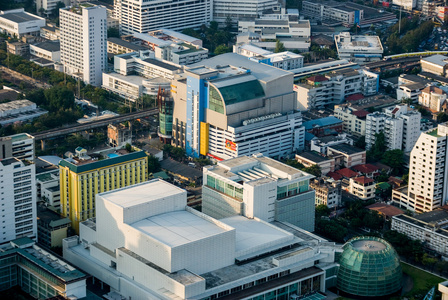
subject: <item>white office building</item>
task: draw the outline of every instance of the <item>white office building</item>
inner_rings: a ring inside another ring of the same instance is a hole
[[[410,154],[409,173],[409,183],[406,187],[393,191],[392,200],[401,207],[418,213],[431,211],[446,204],[448,199],[447,186],[445,182],[448,177],[448,166],[447,162],[448,150],[447,142],[448,134],[448,123],[439,124],[437,128],[428,130],[420,135],[415,145]]]
[[[241,1],[233,0],[213,0],[213,20],[219,23],[224,25],[229,16],[233,22],[240,20],[248,20],[257,18],[264,12],[270,10],[280,12],[280,3],[276,0],[245,0]]]
[[[0,138],[0,159],[8,158],[13,157],[17,158],[21,160],[27,160],[33,163],[34,159],[34,147],[35,149],[34,137],[26,133],[17,134]]]
[[[62,2],[65,6],[68,6],[75,2],[76,1],[66,0],[37,0],[35,1],[36,5],[36,12],[40,14],[41,9],[43,9],[43,13],[47,15],[52,14],[52,11],[57,8],[56,7],[58,2]]]
[[[402,104],[384,110],[384,113],[377,112],[367,115],[366,120],[366,149],[369,150],[374,144],[376,139],[375,135],[382,131],[384,134],[388,150],[399,149],[405,152],[410,152],[419,138],[420,132],[420,127],[421,115],[419,112],[412,110],[406,105]]]
[[[267,222],[280,221],[289,223],[308,231],[314,231],[314,211],[315,193],[309,186],[309,182],[314,176],[262,155],[254,155],[252,156],[242,156],[220,162],[215,166],[208,166],[204,168],[203,179],[202,212],[215,218],[220,219],[238,215],[242,215],[249,218],[258,218]]]
[[[64,72],[80,79],[86,83],[96,86],[100,86],[102,79],[102,72],[106,70],[107,64],[107,33],[106,8],[103,6],[95,6],[85,3],[74,7],[64,8],[60,10],[60,48],[61,62],[64,68]]]
[[[29,237],[35,239],[37,235],[36,206],[35,169],[35,165],[27,163],[26,164],[15,157],[9,157],[0,160],[0,175],[2,179],[0,185],[1,194],[0,199],[2,206],[2,221],[0,235],[0,244],[2,244],[21,237]]]
[[[348,32],[343,32],[338,35],[335,35],[335,42],[338,53],[339,59],[345,59],[361,64],[369,62],[377,61],[381,60],[383,53],[383,47],[380,38],[376,36],[352,35]]]
[[[416,7],[417,3],[417,0],[394,0],[391,2],[395,5],[400,6],[404,9],[409,11],[413,11],[411,10]]]
[[[69,237],[63,241],[64,258],[110,286],[112,298],[161,300],[168,299],[251,299],[271,293],[287,298],[313,294],[320,299],[324,296],[319,294],[335,284],[336,265],[334,261],[335,252],[341,250],[332,243],[321,243],[321,239],[294,226],[278,222],[271,224],[257,218],[238,216],[217,220],[187,206],[187,192],[159,179],[109,192],[98,194],[96,198],[97,218],[80,223],[80,236]]]
[[[25,35],[30,35],[39,36],[40,32],[40,29],[46,25],[46,21],[44,18],[31,14],[27,12],[22,8],[5,11],[0,11],[0,33],[6,34],[13,37],[19,38]]]
[[[115,15],[119,20],[122,34],[144,33],[163,28],[175,30],[182,30],[188,28],[197,28],[204,24],[207,24],[213,20],[212,14],[213,4],[212,0],[187,0],[175,1],[171,0],[163,2],[140,0],[136,1],[132,0],[116,0],[114,3]]]
[[[294,90],[297,95],[298,104],[301,110],[307,110],[317,108],[322,108],[330,105],[343,103],[346,97],[355,94],[361,94],[365,96],[370,96],[378,93],[379,83],[379,75],[362,69],[355,70],[351,68],[339,69],[341,70],[332,71],[324,75],[316,75],[308,77],[304,83],[294,84]]]

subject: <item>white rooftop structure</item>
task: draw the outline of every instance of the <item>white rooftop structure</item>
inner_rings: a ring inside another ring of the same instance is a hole
[[[171,247],[176,247],[211,237],[226,231],[226,230],[208,221],[186,211],[174,211],[141,220],[132,224],[133,227],[167,245]]]
[[[64,258],[111,286],[111,292],[126,298],[160,300],[201,299],[232,294],[232,299],[241,299],[237,287],[253,281],[265,278],[267,282],[279,277],[292,275],[288,282],[317,281],[314,292],[323,292],[325,288],[325,269],[335,267],[334,260],[335,249],[320,250],[301,244],[304,240],[296,236],[295,231],[292,225],[283,224],[287,230],[254,218],[250,219],[240,216],[217,220],[186,206],[186,191],[159,179],[150,181],[110,192],[98,194],[96,200],[97,218],[80,223],[80,237],[75,236],[64,240]],[[264,285],[260,282],[253,291],[245,290],[251,295],[268,292],[281,288],[274,284]],[[237,265],[234,261],[247,261],[248,265]],[[307,235],[298,231],[298,235]],[[245,289],[254,286],[249,284]]]
[[[383,52],[383,47],[380,40],[378,36],[352,35],[348,32],[343,32],[338,35],[335,35],[335,42],[338,53],[340,59],[347,59],[356,62],[360,63],[381,60]]]

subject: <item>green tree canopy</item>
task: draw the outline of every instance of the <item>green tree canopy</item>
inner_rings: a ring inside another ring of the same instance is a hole
[[[276,45],[274,51],[276,53],[278,53],[286,51],[286,47],[285,49],[284,44],[277,39],[276,41]]]

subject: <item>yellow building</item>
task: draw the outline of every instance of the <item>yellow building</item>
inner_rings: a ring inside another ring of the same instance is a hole
[[[79,230],[79,222],[95,217],[95,194],[104,192],[143,182],[147,180],[148,175],[147,164],[148,166],[147,156],[144,151],[133,152],[129,153],[124,149],[109,155],[107,159],[95,160],[90,158],[86,159],[73,158],[71,161],[67,160],[62,160],[59,165],[60,173],[61,211],[62,215],[70,219],[73,227],[78,234]]]

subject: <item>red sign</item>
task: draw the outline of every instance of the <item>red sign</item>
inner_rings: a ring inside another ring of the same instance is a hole
[[[226,139],[225,145],[226,149],[228,149],[232,151],[236,151],[236,145],[235,143],[231,141]]]

